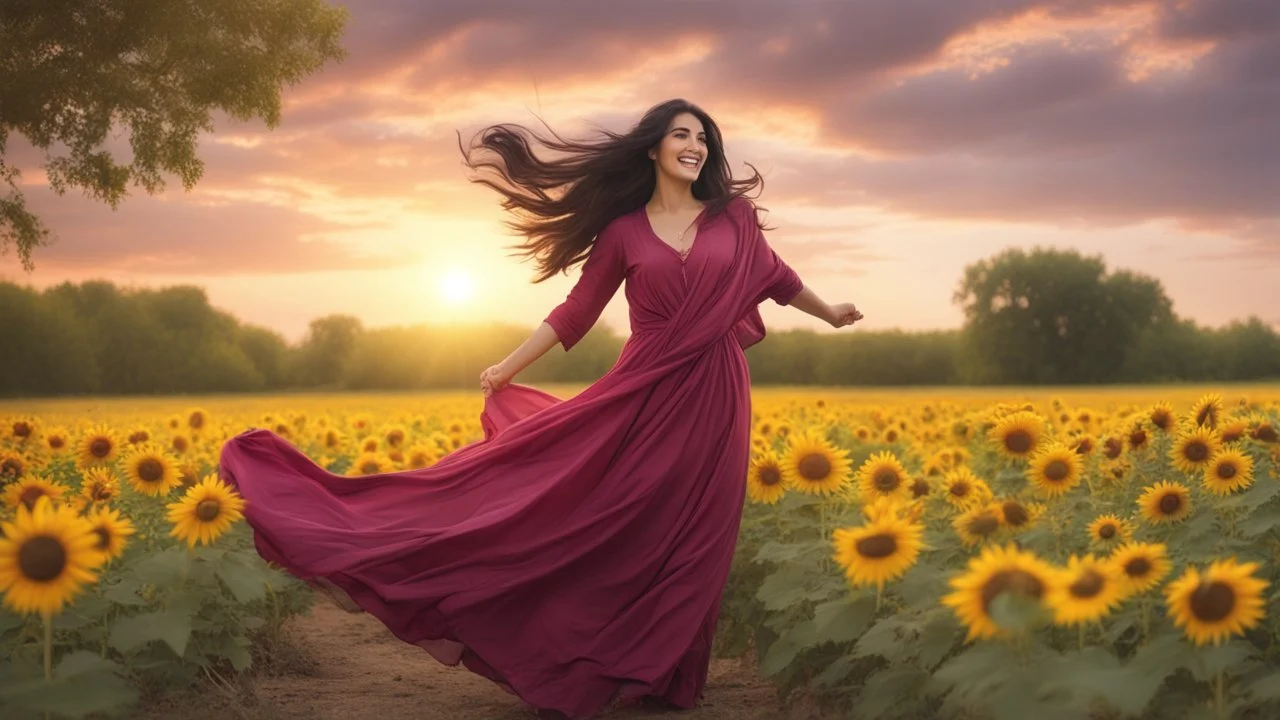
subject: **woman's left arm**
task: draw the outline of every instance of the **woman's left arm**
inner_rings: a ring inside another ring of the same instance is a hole
[[[843,303],[835,305],[830,305],[819,297],[807,284],[787,305],[791,306],[820,319],[837,328],[852,324],[857,321],[863,319],[862,315],[852,303]]]

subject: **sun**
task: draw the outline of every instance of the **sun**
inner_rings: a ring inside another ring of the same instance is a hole
[[[464,270],[456,268],[451,268],[440,277],[439,287],[441,294],[449,304],[462,304],[472,299],[476,292],[475,281],[471,274]]]

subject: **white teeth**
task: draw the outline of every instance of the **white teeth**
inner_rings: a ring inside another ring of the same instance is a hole
[[[679,161],[681,164],[685,164],[687,166],[696,167],[698,164],[698,160],[685,158],[680,158]]]

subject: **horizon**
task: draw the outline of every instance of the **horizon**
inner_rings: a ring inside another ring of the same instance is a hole
[[[533,327],[569,293],[579,269],[533,286],[533,266],[505,256],[516,238],[505,231],[496,193],[467,181],[455,138],[502,121],[537,127],[539,115],[561,134],[581,135],[595,125],[624,132],[649,105],[682,96],[704,107],[720,123],[735,178],[760,168],[771,245],[827,303],[854,302],[867,315],[859,330],[958,330],[963,316],[950,299],[965,265],[1010,247],[1055,247],[1103,257],[1109,271],[1130,269],[1159,279],[1179,316],[1213,328],[1253,316],[1280,328],[1272,286],[1280,268],[1280,143],[1267,139],[1280,122],[1275,92],[1280,10],[1250,2],[1087,2],[1058,15],[1034,2],[1015,3],[999,14],[972,0],[932,1],[933,9],[879,2],[845,5],[735,4],[732,16],[710,1],[667,13],[629,5],[530,7],[517,2],[412,4],[384,1],[348,5],[347,57],[285,90],[282,123],[274,130],[220,116],[199,144],[206,173],[189,194],[173,176],[159,196],[134,189],[116,211],[73,190],[59,198],[46,185],[41,158],[19,134],[10,137],[5,159],[22,170],[21,189],[59,240],[34,252],[35,271],[25,273],[13,252],[0,257],[0,279],[38,288],[102,277],[123,286],[199,285],[214,307],[298,341],[311,319],[334,313],[354,314],[368,327],[505,322]],[[834,331],[814,317],[766,301],[760,308],[768,329]],[[599,320],[624,336],[630,331],[621,290]],[[127,158],[127,138],[113,137],[107,147]]]

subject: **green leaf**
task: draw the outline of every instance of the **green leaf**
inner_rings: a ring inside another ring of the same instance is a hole
[[[1049,621],[1048,609],[1037,599],[1013,592],[1002,592],[991,601],[990,612],[993,621],[1001,628],[1013,635],[1026,634]]]
[[[147,605],[147,601],[137,594],[142,585],[134,579],[129,578],[112,585],[106,586],[102,593],[104,598],[118,605],[133,606]]]
[[[138,694],[117,673],[118,665],[88,651],[75,651],[62,658],[54,669],[52,682],[42,678],[6,685],[0,694],[5,706],[73,718],[81,718],[93,713],[107,712],[134,702]]]
[[[856,704],[858,718],[874,719],[884,717],[896,718],[907,717],[906,713],[902,712],[902,700],[920,689],[928,679],[928,675],[917,668],[909,666],[892,666],[874,673],[867,678]]]
[[[183,609],[171,609],[164,610],[117,619],[111,631],[109,642],[112,647],[122,652],[127,652],[141,645],[159,639],[169,646],[178,657],[183,657],[192,630],[190,613]]]
[[[817,638],[821,641],[840,643],[850,641],[861,636],[874,618],[876,610],[876,602],[874,596],[863,595],[859,596],[847,595],[847,596],[815,606],[813,624]]]
[[[925,626],[916,644],[919,648],[918,660],[921,667],[931,670],[947,656],[963,636],[958,623],[950,612],[940,612],[935,615]]]
[[[785,563],[799,557],[811,548],[812,543],[783,543],[776,541],[769,541],[763,544],[752,562],[761,563]]]
[[[1262,701],[1266,701],[1280,699],[1280,670],[1273,670],[1248,686],[1246,690],[1247,694],[1254,699]]]
[[[893,617],[886,617],[877,622],[858,641],[852,654],[853,657],[865,657],[875,655],[892,657],[896,651],[900,651],[898,643],[898,630],[901,622]]]
[[[842,683],[856,669],[856,662],[851,656],[839,656],[832,662],[818,675],[812,680],[814,687],[831,687]]]
[[[158,552],[141,560],[134,568],[135,575],[141,583],[161,587],[177,585],[185,578],[190,569],[191,557],[185,549],[175,548]]]
[[[224,555],[221,561],[216,564],[215,571],[218,578],[225,584],[237,601],[244,603],[253,602],[265,596],[266,586],[266,580],[256,567],[238,560],[236,555]]]
[[[812,622],[801,621],[781,635],[769,648],[759,666],[760,672],[763,676],[768,677],[776,674],[789,666],[799,652],[814,643],[814,634]]]
[[[1256,650],[1252,644],[1240,639],[1233,639],[1232,641],[1222,645],[1204,647],[1198,650],[1199,662],[1189,662],[1185,665],[1190,669],[1197,680],[1208,681],[1212,679],[1220,672],[1228,670],[1239,665],[1248,659],[1256,655]]]
[[[769,575],[765,578],[757,592],[756,597],[768,610],[783,610],[797,603],[804,598],[807,592],[804,581],[807,574],[800,568],[790,565],[785,565],[777,571]]]

